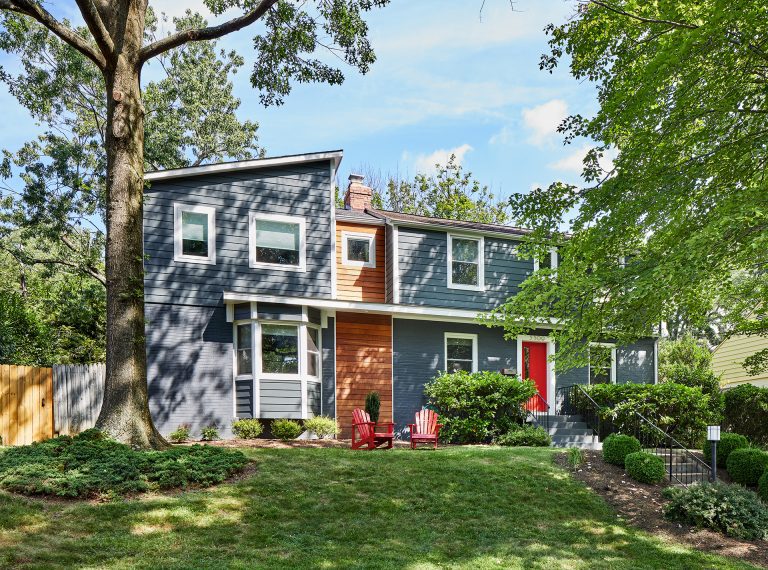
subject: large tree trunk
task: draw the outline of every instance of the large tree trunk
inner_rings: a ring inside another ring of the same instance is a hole
[[[107,163],[107,213],[106,273],[107,285],[106,369],[104,399],[96,426],[120,441],[142,448],[161,448],[168,445],[153,424],[148,405],[144,316],[143,227],[143,173],[144,111],[141,100],[139,51],[143,40],[145,2],[128,0],[115,10],[114,19],[110,26],[117,50],[104,73],[108,104],[108,128],[106,137]]]

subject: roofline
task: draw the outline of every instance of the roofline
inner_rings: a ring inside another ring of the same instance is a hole
[[[509,239],[530,239],[530,230],[520,230],[520,233],[497,231],[489,229],[468,228],[458,225],[451,224],[451,220],[446,220],[445,223],[434,223],[412,220],[402,220],[389,217],[382,211],[365,211],[371,215],[378,217],[393,226],[397,226],[412,227],[444,231],[448,230],[454,233],[462,233],[472,235],[492,236]],[[454,220],[458,223],[462,223],[462,220]]]
[[[149,172],[144,175],[144,181],[153,181],[238,171],[282,165],[297,164],[329,160],[332,162],[334,170],[338,168],[343,156],[343,150],[300,154],[240,161],[236,161],[199,166]]]

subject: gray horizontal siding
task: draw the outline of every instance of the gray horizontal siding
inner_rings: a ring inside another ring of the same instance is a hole
[[[331,295],[331,233],[330,162],[320,162],[311,164],[154,182],[145,194],[144,216],[145,274],[145,296],[149,302],[169,302],[203,305],[219,305],[224,290],[235,292],[326,297]],[[250,211],[298,216],[306,218],[307,262],[306,271],[276,271],[268,268],[249,268],[249,246],[248,219]],[[216,207],[216,266],[173,261],[173,206],[174,202]]]
[[[442,306],[478,310],[489,310],[503,303],[507,298],[516,294],[520,285],[533,270],[533,261],[516,258],[513,251],[517,245],[517,241],[485,236],[484,243],[484,253],[485,291],[476,291],[447,288],[448,267],[447,232],[399,227],[398,256],[400,292],[400,302],[404,304]]]
[[[617,354],[616,377],[617,383],[653,383],[655,379],[655,359],[654,355],[655,347],[655,341],[651,338],[640,340],[628,346],[617,348]]]
[[[234,316],[235,320],[247,320],[251,318],[251,303],[239,303],[234,306]]]
[[[327,328],[322,329],[322,414],[331,417],[335,417],[335,392],[336,388],[335,381],[335,319],[329,316]]]
[[[267,380],[263,379],[259,381],[260,387],[260,399],[261,417],[266,418],[280,418],[301,419],[301,382],[297,380]]]
[[[321,415],[321,405],[322,401],[321,392],[322,387],[321,383],[313,382],[308,382],[307,386],[308,394],[308,411],[310,417]]]
[[[301,319],[302,315],[302,306],[268,303],[257,303],[257,311],[258,319],[263,320],[283,320],[296,321]]]
[[[253,380],[248,379],[246,380],[237,380],[235,383],[235,403],[236,401],[235,415],[239,418],[253,418]]]

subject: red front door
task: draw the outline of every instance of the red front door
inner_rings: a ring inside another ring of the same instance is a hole
[[[533,380],[542,398],[547,401],[547,343],[543,342],[522,342],[522,349],[523,353],[522,362],[522,375],[523,379],[529,379]],[[533,410],[540,411],[545,411],[545,404],[538,398],[534,397],[531,402]]]

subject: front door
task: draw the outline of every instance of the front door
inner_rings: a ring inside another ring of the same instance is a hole
[[[522,345],[523,356],[522,361],[522,375],[523,379],[529,379],[533,380],[538,391],[545,402],[547,399],[547,342],[534,342],[524,341]],[[544,411],[546,407],[545,404],[541,399],[534,397],[532,403],[532,409],[538,411]]]

